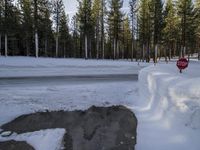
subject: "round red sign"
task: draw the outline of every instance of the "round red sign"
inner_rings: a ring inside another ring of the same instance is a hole
[[[185,58],[180,58],[177,62],[177,67],[181,70],[186,69],[188,66],[188,60]]]

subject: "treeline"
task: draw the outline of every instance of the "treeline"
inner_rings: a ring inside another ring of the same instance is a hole
[[[164,4],[162,0],[129,0],[129,11],[123,11],[123,0],[78,0],[78,11],[70,21],[65,11],[64,5],[62,0],[0,0],[0,54],[5,56],[10,55],[17,55],[51,57],[72,57],[76,58],[117,59],[145,60],[148,62],[152,57],[155,63],[159,57],[163,57],[170,59],[175,56],[181,57],[200,52],[200,0],[193,1],[191,0],[167,0]]]

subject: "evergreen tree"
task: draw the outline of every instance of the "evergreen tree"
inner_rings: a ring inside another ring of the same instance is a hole
[[[3,28],[3,1],[0,1],[0,57],[1,55],[2,46],[2,42]]]
[[[150,10],[150,15],[152,20],[151,23],[152,29],[153,41],[154,57],[154,62],[157,63],[158,47],[158,46],[161,41],[162,36],[161,38],[161,36],[163,24],[162,25],[163,21],[162,15],[163,9],[162,11],[163,7],[162,0],[150,0],[149,4]]]
[[[168,58],[166,57],[167,53],[167,49],[169,52],[169,59],[171,58],[171,54],[173,49],[173,55],[175,55],[175,45],[179,34],[178,30],[179,24],[179,19],[177,15],[177,13],[175,9],[175,7],[172,0],[168,0],[166,3],[165,12],[164,23],[163,36],[164,36],[163,38],[166,45],[165,58]]]
[[[132,33],[132,40],[131,55],[131,61],[133,61],[133,57],[134,45],[134,39],[135,33],[134,32],[134,28],[135,24],[134,26],[136,20],[137,6],[137,1],[135,0],[130,0],[129,4],[130,6],[131,19],[131,23],[132,29],[131,27]]]
[[[71,22],[72,36],[72,41],[73,45],[72,43],[73,51],[73,57],[77,57],[80,58],[81,56],[81,50],[79,46],[80,44],[80,35],[78,29],[78,20],[77,15],[74,15],[72,18]]]
[[[150,22],[149,24],[150,20],[150,16],[149,18],[150,15],[148,3],[148,0],[141,0],[140,2],[140,6],[138,19],[139,29],[139,37],[142,48],[141,57],[142,55],[142,60],[144,61],[145,56],[146,52],[145,52],[148,47],[149,43],[150,33],[150,29],[149,31],[150,27],[149,26]],[[150,53],[148,52],[147,52],[148,54]],[[149,58],[149,55],[148,56]]]
[[[8,36],[11,32],[12,34],[13,20],[13,14],[14,16],[13,9],[14,7],[12,2],[14,1],[12,0],[3,0],[3,5],[4,9],[3,7],[4,13],[3,11],[4,17],[3,25],[3,29],[5,40],[4,39],[5,43],[4,45],[5,49],[5,53],[4,53],[6,57],[8,54]]]
[[[31,45],[33,37],[32,35],[33,31],[33,20],[32,11],[33,11],[31,7],[31,1],[29,0],[20,0],[19,2],[21,9],[22,18],[21,19],[22,25],[21,25],[23,30],[22,31],[23,35],[23,39],[22,37],[24,43],[25,43],[26,54],[28,57],[31,53],[30,54]]]
[[[63,1],[61,0],[54,0],[53,4],[53,8],[54,20],[56,27],[56,35],[55,33],[56,39],[56,57],[58,57],[59,43],[59,33],[60,21],[62,13],[64,9]]]
[[[105,24],[104,26],[105,22],[106,10],[106,4],[105,0],[101,0],[101,13],[100,11],[101,15],[101,22],[100,20],[101,28],[101,43],[102,57],[104,60],[105,56]]]
[[[39,17],[40,22],[39,25],[40,38],[41,48],[40,54],[46,56],[51,55],[49,56],[54,56],[53,52],[48,51],[51,50],[52,50],[53,44],[51,43],[54,43],[54,40],[52,28],[52,23],[53,25],[51,18],[50,20],[52,13],[51,15],[52,10],[51,3],[50,4],[49,0],[43,0],[43,2],[40,7],[42,11],[40,12]]]
[[[72,56],[72,52],[70,52],[70,38],[69,29],[68,22],[68,18],[65,13],[66,12],[62,11],[60,22],[60,35],[59,33],[60,37],[61,41],[60,41],[62,49],[62,55],[65,59],[65,57],[69,57]]]
[[[33,18],[34,22],[33,24],[34,28],[34,32],[35,36],[34,34],[35,38],[35,57],[38,57],[39,50],[39,46],[38,33],[38,24],[39,20],[38,22],[39,16],[38,18],[39,14],[38,16],[39,11],[38,13],[39,10],[38,9],[40,0],[33,0],[33,5],[34,11],[33,9],[34,14],[33,12],[34,20]]]
[[[121,9],[123,5],[123,1],[121,0],[111,0],[110,3],[110,10],[108,16],[108,22],[109,34],[111,35],[109,35],[111,39],[111,41],[113,44],[113,59],[115,59],[119,57],[119,44],[120,36],[120,32],[122,29],[122,25],[123,15],[121,11]]]
[[[101,0],[94,0],[92,8],[92,18],[94,26],[95,42],[96,48],[95,46],[96,52],[96,57],[98,60],[99,56],[100,40],[100,23],[101,15],[100,17],[101,7]]]
[[[129,57],[130,55],[132,60],[133,58],[132,54],[133,54],[132,50],[132,46],[130,46],[130,44],[132,45],[132,41],[133,39],[131,30],[130,26],[130,22],[128,16],[126,16],[123,23],[123,46],[124,46],[122,54],[122,56],[123,60],[125,56],[128,60]]]
[[[91,4],[91,0],[81,0],[83,1],[79,1],[79,6],[78,15],[80,27],[81,36],[82,34],[84,38],[85,52],[85,59],[88,59],[88,45],[89,43],[90,54],[91,52],[91,42],[90,35],[92,30],[93,30],[92,26],[92,22],[91,7],[92,7]]]
[[[195,28],[193,23],[194,21],[194,9],[193,5],[192,0],[181,0],[179,1],[178,2],[178,14],[181,19],[181,25],[180,23],[181,31],[181,42],[182,48],[181,46],[181,51],[180,55],[184,57],[187,50],[188,54],[190,50],[190,49],[194,43],[194,38],[195,40],[194,34],[195,36],[194,32]]]
[[[195,32],[197,45],[198,53],[198,58],[200,61],[200,0],[196,0],[195,5],[195,18],[196,16],[195,22],[196,28]]]

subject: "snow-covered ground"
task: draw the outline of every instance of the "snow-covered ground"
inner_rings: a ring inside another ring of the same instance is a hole
[[[39,111],[54,110],[78,110],[80,109],[85,110],[93,105],[100,106],[106,106],[119,105],[132,106],[134,101],[138,98],[138,86],[136,81],[123,81],[108,80],[104,81],[103,79],[99,81],[83,81],[86,79],[81,77],[82,82],[71,82],[67,81],[61,82],[56,82],[56,78],[51,78],[47,80],[55,80],[55,81],[47,82],[43,80],[40,82],[33,81],[29,82],[23,80],[18,77],[53,76],[59,77],[57,76],[82,75],[104,75],[111,74],[109,75],[130,74],[136,74],[145,64],[139,66],[134,62],[120,61],[98,60],[64,59],[58,59],[38,58],[40,59],[21,57],[10,57],[6,58],[0,57],[0,115],[0,126],[3,124],[8,122],[21,115],[32,113]],[[23,135],[14,135],[14,137],[8,138],[0,138],[0,141],[12,139],[23,139],[33,146],[36,150],[40,150],[41,148],[34,145],[35,133],[30,133]],[[50,130],[38,132],[37,135],[45,136]],[[46,144],[47,142],[38,139],[39,145]],[[50,150],[47,147],[45,150]],[[51,133],[47,134],[51,135]]]
[[[146,64],[141,62],[139,67],[136,62],[125,61],[101,60],[95,60],[73,59],[60,59],[45,58],[23,57],[0,57],[0,77],[23,77],[44,76],[56,76],[77,75],[91,75],[112,74],[137,74],[139,70],[145,66],[146,66]]]
[[[139,101],[132,107],[134,108],[139,122],[138,127],[138,143],[136,147],[137,150],[189,150],[200,150],[200,144],[199,140],[200,136],[200,62],[191,61],[188,69],[184,70],[182,74],[180,74],[174,63],[166,64],[159,64],[155,66],[151,66],[144,69],[140,71],[139,78],[139,88],[140,94]]]
[[[37,150],[60,150],[61,148],[63,137],[66,131],[64,130],[66,129],[46,129],[48,130],[43,130],[34,132],[21,134],[17,135],[18,134],[12,134],[11,136],[4,138],[0,137],[0,141],[6,141],[10,140],[21,141],[25,141],[32,146]]]
[[[29,85],[17,82],[0,82],[0,112],[0,125],[12,120],[18,116],[38,111],[55,110],[65,110],[86,109],[93,105],[99,106],[122,105],[126,106],[135,112],[139,122],[136,150],[199,150],[200,146],[199,140],[200,136],[200,62],[192,61],[187,69],[181,75],[176,67],[175,62],[167,64],[160,63],[155,66],[154,65],[147,67],[149,64],[140,63],[140,67],[136,62],[118,61],[98,60],[64,59],[37,58],[15,57],[10,57],[6,58],[0,57],[0,78],[11,77],[58,76],[76,75],[119,74],[135,74],[139,72],[139,81],[93,82],[74,83],[72,84],[65,83],[49,84],[37,83]],[[15,135],[16,138],[22,135]],[[34,136],[35,133],[29,133]],[[48,130],[43,132],[49,132]],[[42,131],[41,135],[44,135]],[[22,137],[28,137],[23,135]]]

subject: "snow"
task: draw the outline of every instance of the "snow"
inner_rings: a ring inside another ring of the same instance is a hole
[[[137,82],[110,82],[106,83],[106,82],[93,83],[58,85],[44,85],[42,86],[32,85],[29,87],[23,85],[25,84],[8,85],[1,87],[0,94],[0,114],[5,114],[0,117],[0,125],[1,125],[12,120],[18,116],[25,114],[33,113],[39,111],[43,111],[50,110],[48,111],[59,110],[83,110],[87,109],[93,105],[100,106],[105,106],[118,105],[120,104],[129,106],[133,104],[133,99],[137,99]]]
[[[39,111],[54,110],[75,110],[79,109],[84,110],[93,105],[100,106],[123,105],[131,109],[136,115],[138,119],[138,130],[136,150],[199,150],[200,145],[199,141],[200,135],[200,68],[199,70],[200,62],[192,60],[189,65],[189,67],[180,74],[176,66],[175,60],[166,64],[161,62],[154,66],[150,64],[131,62],[121,60],[117,61],[105,60],[62,59],[38,58],[14,57],[0,58],[0,78],[2,78],[0,89],[0,114],[4,114],[0,116],[0,125],[8,122],[21,115],[32,113]],[[55,84],[39,83],[24,83],[19,81],[13,82],[3,82],[4,78],[50,76],[54,76],[99,75],[107,74],[111,75],[130,74],[139,74],[139,81],[87,82],[81,82],[73,83],[67,82],[62,83],[55,81]]]
[[[40,111],[41,112],[48,110],[50,111],[57,110],[83,110],[87,109],[93,105],[98,106],[108,106],[117,105],[132,106],[134,102],[133,99],[138,99],[138,83],[135,81],[120,81],[112,82],[108,81],[92,82],[81,82],[73,83],[69,82],[59,83],[48,83],[41,81],[41,83],[28,83],[17,79],[18,77],[31,76],[54,76],[54,75],[58,76],[63,75],[68,76],[71,74],[76,75],[82,73],[81,75],[86,75],[91,73],[92,75],[99,74],[134,74],[140,70],[142,65],[138,66],[138,63],[123,61],[93,60],[69,59],[56,59],[38,58],[40,59],[21,57],[9,57],[5,58],[0,58],[0,77],[6,77],[6,79],[1,79],[0,84],[0,114],[4,114],[0,118],[0,126],[24,114],[28,114]],[[33,145],[38,142],[31,138],[26,138],[30,136],[23,137],[22,139]],[[63,73],[64,68],[70,69]],[[51,73],[47,74],[46,75],[44,69]],[[36,150],[40,150],[40,148],[36,146]],[[32,74],[34,69],[38,70]],[[56,72],[57,68],[60,72]],[[46,148],[42,150],[50,150]]]
[[[139,122],[138,127],[138,144],[136,145],[136,149],[141,150],[148,150],[146,149],[155,150],[170,150],[168,149],[185,150],[189,149],[194,150],[199,150],[200,144],[199,142],[200,132],[200,77],[199,62],[191,61],[188,69],[184,70],[182,74],[180,74],[174,63],[164,64],[159,64],[155,66],[150,66],[146,68],[141,70],[139,74],[139,87],[140,97],[136,104],[138,106],[134,106],[137,118]]]
[[[5,58],[0,56],[0,78],[13,77],[23,77],[44,76],[56,76],[77,75],[91,75],[112,74],[138,74],[139,70],[145,66],[146,66],[145,63],[140,63],[139,67],[136,62],[125,61],[121,60],[117,61],[109,60],[91,60],[77,59],[45,58],[23,57],[9,57]]]
[[[57,150],[61,149],[62,145],[63,138],[66,131],[64,130],[66,129],[62,129],[56,128],[58,129],[50,129],[37,131],[28,133],[18,134],[18,135],[15,133],[9,137],[0,137],[0,141],[7,141],[11,140],[20,141],[25,141],[32,146],[33,146],[34,149],[39,150]]]

